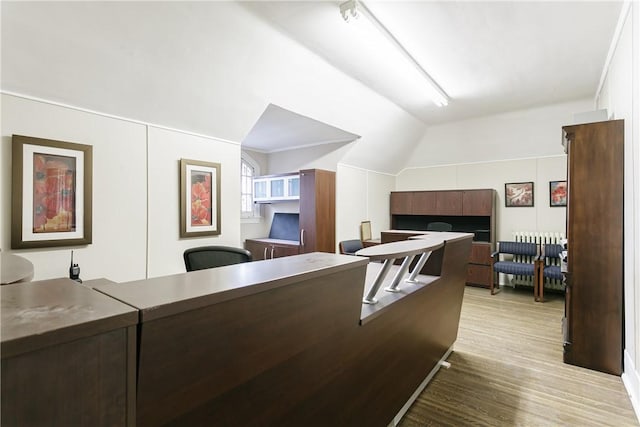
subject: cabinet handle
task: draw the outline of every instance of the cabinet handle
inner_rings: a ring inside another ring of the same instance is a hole
[[[274,252],[275,248],[273,246],[271,249],[271,259],[274,259]]]
[[[300,234],[300,245],[303,246],[304,246],[304,229],[301,229]]]
[[[264,250],[263,259],[266,260],[267,258],[267,251],[268,247],[265,247]]]

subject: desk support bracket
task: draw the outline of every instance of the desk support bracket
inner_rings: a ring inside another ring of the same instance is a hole
[[[378,302],[375,297],[382,283],[390,268],[394,261],[394,259],[386,259],[381,270],[379,272],[371,288],[366,296],[363,300],[363,303],[368,304],[375,304]]]

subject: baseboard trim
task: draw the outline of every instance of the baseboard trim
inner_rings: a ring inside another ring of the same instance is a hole
[[[640,422],[640,377],[630,355],[625,348],[624,355],[624,371],[621,378],[628,394],[637,418]]]
[[[408,410],[413,403],[421,393],[449,356],[453,350],[453,346],[451,346],[437,363],[427,376],[418,387],[413,394],[401,409],[388,426],[391,427],[396,427],[400,422],[402,418]]]

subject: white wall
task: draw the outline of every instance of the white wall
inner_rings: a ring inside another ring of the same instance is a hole
[[[336,192],[336,215],[337,219],[336,230],[336,242],[353,239],[360,239],[359,228],[361,222],[367,220],[371,221],[373,238],[379,238],[382,230],[390,229],[389,200],[389,195],[395,186],[395,176],[359,168],[344,164],[339,164],[336,176],[337,181]]]
[[[610,61],[603,70],[603,83],[601,91],[596,96],[598,108],[607,108],[611,119],[625,119],[624,201],[624,297],[625,331],[624,372],[622,377],[631,398],[636,414],[640,417],[640,333],[640,228],[640,3],[632,2],[622,9],[617,35],[612,42],[610,53]]]
[[[104,277],[118,282],[183,272],[182,252],[187,247],[213,244],[240,245],[239,179],[240,145],[165,129],[49,103],[2,94],[2,108],[1,193],[0,247],[3,251],[16,253],[32,261],[35,268],[34,280],[68,276],[70,250],[74,248],[74,260],[80,264],[82,279],[88,279]],[[11,134],[17,134],[93,145],[93,243],[87,246],[23,250],[10,250],[11,198]],[[221,198],[221,235],[207,238],[179,239],[179,158],[194,159],[221,163],[222,181]]]
[[[445,124],[428,128],[419,144],[414,148],[406,167],[418,167],[453,164],[460,164],[552,156],[562,154],[561,144],[561,126],[573,123],[573,114],[593,110],[593,103],[590,98],[575,101],[511,112]]]
[[[148,243],[148,277],[162,276],[185,271],[182,255],[185,249],[197,246],[214,245],[241,246],[240,237],[240,179],[239,175],[240,155],[240,145],[232,143],[153,127],[149,127],[148,160],[149,177],[148,182],[149,218],[148,223],[149,230]],[[179,238],[179,231],[179,162],[180,158],[217,163],[221,163],[221,235],[195,238]]]
[[[497,239],[511,239],[513,231],[566,232],[566,208],[549,206],[549,181],[566,180],[566,157],[563,152],[561,126],[573,123],[573,114],[593,109],[593,103],[586,99],[473,119],[431,127],[426,132],[421,142],[412,153],[409,166],[397,175],[396,190],[420,190],[492,188],[497,191],[496,213],[497,217]],[[534,207],[504,207],[504,183],[534,181]]]
[[[81,266],[81,278],[86,279],[105,277],[117,281],[124,281],[144,278],[146,270],[147,202],[147,188],[146,129],[143,125],[7,95],[2,95],[2,146],[1,171],[3,193],[2,197],[1,246],[3,251],[17,253],[33,262],[35,269],[34,280],[68,276],[70,250],[74,249],[74,260]],[[93,145],[93,244],[86,246],[12,251],[10,247],[11,201],[11,134],[16,134]]]

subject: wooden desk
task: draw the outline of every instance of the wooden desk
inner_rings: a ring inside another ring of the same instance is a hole
[[[56,279],[36,282],[13,284],[0,287],[2,306],[1,319],[2,385],[1,406],[3,426],[64,426],[79,425],[96,426],[133,425],[135,405],[135,362],[137,310],[68,279]]]

